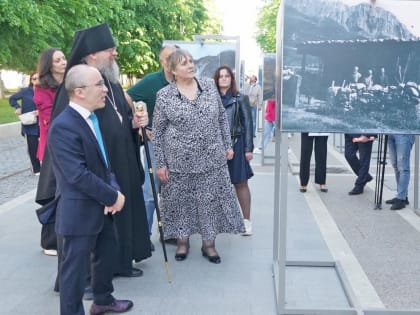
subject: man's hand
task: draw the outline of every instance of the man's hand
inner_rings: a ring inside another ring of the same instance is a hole
[[[21,116],[22,110],[20,107],[15,110],[15,114],[19,116],[20,114]]]
[[[125,201],[125,197],[119,190],[118,192],[117,199],[115,203],[111,206],[105,206],[104,210],[104,214],[107,215],[109,213],[114,214],[118,212],[123,208]]]
[[[132,123],[133,128],[142,128],[147,126],[149,122],[148,115],[146,111],[139,111],[134,113]]]
[[[364,135],[361,136],[357,138],[353,138],[352,141],[354,143],[365,143],[370,141],[374,141],[375,139],[376,138],[372,136],[368,137]]]

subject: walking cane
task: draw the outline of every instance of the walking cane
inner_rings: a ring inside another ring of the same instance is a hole
[[[166,271],[168,282],[171,283],[171,278],[168,259],[167,256],[166,248],[164,240],[163,225],[161,221],[160,208],[159,210],[158,199],[154,178],[153,169],[148,145],[148,141],[146,131],[144,127],[141,127],[142,131],[145,151],[148,165],[148,171],[154,199],[159,232],[163,251]],[[141,112],[145,110],[146,106],[145,102],[140,101],[138,102],[134,102],[134,105],[136,112]]]

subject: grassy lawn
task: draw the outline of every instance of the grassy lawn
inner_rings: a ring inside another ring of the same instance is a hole
[[[14,111],[16,110],[8,104],[8,98],[4,98],[6,99],[0,99],[0,124],[8,123],[13,122],[19,121],[19,120],[15,114]]]

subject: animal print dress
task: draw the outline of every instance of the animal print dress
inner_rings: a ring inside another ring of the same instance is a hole
[[[200,233],[204,241],[213,241],[219,233],[240,233],[245,231],[242,215],[230,179],[227,166],[226,152],[231,146],[230,132],[225,112],[216,87],[212,79],[196,79],[198,84],[197,98],[190,100],[178,92],[175,82],[158,91],[154,114],[153,125],[153,139],[156,162],[156,168],[167,166],[169,173],[169,182],[161,186],[160,208],[162,212],[165,239],[172,238],[180,238],[184,239],[196,233]]]

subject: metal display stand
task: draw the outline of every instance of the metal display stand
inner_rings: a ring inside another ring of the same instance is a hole
[[[281,106],[276,106],[276,133],[275,156],[274,186],[273,243],[273,268],[275,293],[277,308],[277,314],[281,315],[296,314],[327,315],[345,315],[349,314],[366,315],[388,315],[419,314],[419,310],[414,310],[362,309],[358,302],[356,301],[339,262],[299,261],[287,261],[287,242],[288,174],[288,143],[287,132],[282,131],[281,124],[282,90],[283,46],[284,1],[282,1],[279,8],[279,12],[277,18],[277,45],[276,68],[276,103]],[[286,298],[287,294],[286,280],[289,274],[289,269],[296,268],[331,268],[336,272],[336,276],[339,280],[348,303],[347,307],[326,307],[322,308],[308,307],[304,305],[298,305],[294,307],[288,306]],[[382,136],[380,144],[381,148],[381,156],[378,160],[378,167],[381,179],[379,183],[383,184],[383,179],[386,155],[387,136]],[[418,186],[419,182],[418,173],[419,156],[418,151],[418,139],[416,136],[415,157],[415,206],[417,209],[418,199]],[[377,197],[375,192],[375,201],[378,205],[382,198],[382,190]],[[340,149],[342,148],[340,139]]]
[[[384,178],[386,163],[387,147],[388,139],[388,135],[382,135],[384,134],[378,136],[378,144],[376,173],[375,194],[374,199],[375,205],[374,210],[382,210],[382,200],[383,192]]]

